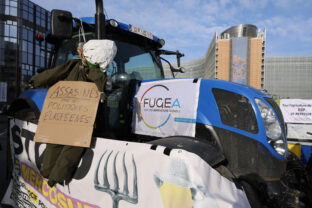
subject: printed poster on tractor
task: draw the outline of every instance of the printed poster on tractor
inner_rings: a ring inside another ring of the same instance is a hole
[[[195,135],[195,130],[197,111],[199,92],[200,80],[195,81],[192,79],[171,79],[173,80],[168,80],[153,82],[142,82],[138,88],[138,90],[134,98],[133,129],[134,133],[139,134],[163,137],[177,135],[189,136],[194,137]]]
[[[153,147],[149,144],[113,140],[102,138],[96,138],[95,147],[87,149],[74,175],[72,180],[63,185],[57,184],[53,187],[49,186],[46,179],[41,176],[39,171],[46,144],[32,141],[38,125],[16,119],[10,121],[10,137],[12,156],[14,163],[11,183],[2,201],[3,204],[9,204],[14,207],[30,208],[177,208],[200,208],[207,207],[222,208],[229,207],[246,208],[250,207],[245,194],[243,190],[222,176],[215,170],[210,167],[206,162],[196,155],[181,149],[176,149],[165,151],[165,147],[157,145]]]

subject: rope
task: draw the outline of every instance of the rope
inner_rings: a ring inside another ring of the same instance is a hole
[[[81,19],[80,20],[79,36],[78,34],[79,38],[79,43],[77,49],[77,51],[81,60],[82,60],[82,62],[85,66],[87,65],[87,61],[83,54],[83,44],[81,44],[81,36],[83,37],[83,41],[85,41],[82,43],[86,43],[85,32],[84,33],[83,23]]]
[[[83,46],[82,45],[78,45],[77,50],[78,53],[80,58],[81,59],[83,64],[86,66],[87,65],[87,61],[83,54]]]
[[[81,35],[82,35],[84,43],[86,43],[85,34],[83,26],[83,23],[81,19],[80,20],[79,36],[79,42],[81,42]]]

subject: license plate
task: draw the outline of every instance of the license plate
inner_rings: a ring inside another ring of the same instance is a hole
[[[137,34],[141,35],[152,40],[153,40],[153,35],[152,33],[140,28],[133,25],[130,25],[130,31]]]

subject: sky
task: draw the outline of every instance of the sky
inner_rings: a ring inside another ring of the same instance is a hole
[[[265,56],[312,56],[312,0],[104,0],[104,5],[106,18],[115,19],[120,22],[132,24],[149,31],[158,37],[163,39],[167,42],[163,48],[169,50],[178,50],[186,55],[181,59],[185,61],[203,58],[207,51],[214,34],[217,32],[219,34],[228,28],[240,24],[255,24],[260,30],[266,29],[266,45]],[[67,10],[72,12],[73,16],[77,17],[94,16],[95,12],[95,0],[31,0],[35,3],[48,10],[57,9]]]

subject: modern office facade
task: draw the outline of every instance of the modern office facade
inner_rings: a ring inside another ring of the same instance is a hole
[[[184,78],[188,77],[195,78],[200,78],[204,77],[205,70],[204,70],[203,66],[205,59],[195,59],[197,60],[185,61],[180,64],[186,69],[186,72],[184,73],[174,73],[175,77],[178,78]],[[165,78],[172,78],[172,74],[171,72],[168,64],[163,64]],[[172,62],[172,66],[177,67],[177,64],[173,63]]]
[[[6,88],[7,93],[6,102],[0,100],[0,106],[6,104],[12,101],[20,92],[24,84],[28,82],[31,77],[35,74],[39,68],[44,68],[48,66],[49,51],[51,51],[52,46],[44,41],[38,41],[35,36],[40,33],[44,36],[50,25],[50,12],[35,4],[27,0],[0,0],[0,80],[2,88]]]
[[[256,26],[248,24],[242,24],[240,25],[234,26],[226,30],[220,34],[215,34],[210,45],[205,57],[205,64],[204,62],[205,73],[204,78],[211,78],[230,81],[243,84],[249,85],[262,90],[263,84],[264,65],[265,45],[265,30],[259,30]]]
[[[305,56],[307,57],[299,56],[289,56],[287,57],[265,57],[264,64],[265,68],[264,79],[264,87],[263,89],[276,98],[289,98],[296,99],[294,98],[307,99],[312,99],[312,56]]]
[[[261,88],[276,99],[290,98],[293,99],[312,99],[312,56],[289,56],[285,57],[264,57],[264,76],[261,71],[261,81],[263,78],[263,88]],[[206,58],[198,59],[198,60],[182,62],[181,66],[184,66],[187,70],[185,74],[179,73],[176,77],[180,78],[184,77],[195,78],[202,78],[206,77],[216,79],[214,78],[218,76],[211,73],[215,70],[206,70],[209,68],[208,63],[215,63],[210,61]],[[164,65],[166,78],[172,77],[170,70],[168,65]]]
[[[266,30],[258,31],[255,25],[239,25],[230,28],[220,34],[215,33],[204,58],[195,60],[182,62],[181,65],[187,69],[186,74],[178,73],[175,77],[184,78],[182,77],[197,78],[205,78],[227,80],[247,84],[265,91],[275,98],[289,98],[312,99],[312,56],[270,57],[265,57],[265,44]],[[172,77],[169,66],[165,64],[164,67],[166,77]]]
[[[178,74],[177,77],[185,77],[217,79],[231,81],[252,86],[259,89],[263,88],[264,63],[265,47],[265,30],[259,30],[256,26],[248,24],[243,24],[234,26],[226,30],[220,34],[215,33],[204,58],[192,61],[184,62],[183,61],[182,66],[189,70],[184,74]],[[166,76],[170,77],[169,66],[165,66]]]

